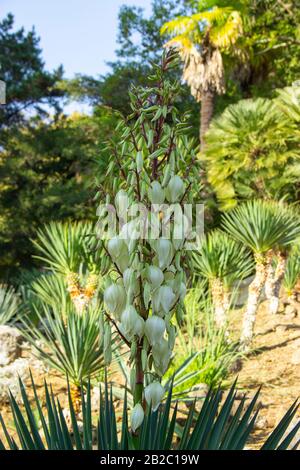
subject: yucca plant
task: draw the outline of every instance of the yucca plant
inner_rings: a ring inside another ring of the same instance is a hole
[[[286,268],[284,276],[283,285],[285,289],[286,293],[288,297],[295,298],[296,296],[295,288],[299,280],[300,276],[300,251],[298,247],[290,253],[287,260]]]
[[[55,303],[54,298],[51,307],[45,303],[41,303],[38,308],[35,306],[37,316],[40,322],[40,327],[38,328],[33,324],[28,317],[24,316],[23,319],[24,328],[23,333],[26,339],[29,341],[38,357],[51,367],[60,372],[63,376],[68,377],[71,384],[71,395],[75,410],[78,412],[81,398],[81,384],[86,385],[88,378],[92,378],[105,368],[105,364],[103,350],[103,328],[101,324],[102,313],[99,306],[88,305],[85,315],[79,315],[72,304],[64,304],[65,309],[64,313],[59,299]]]
[[[99,208],[98,234],[99,240],[98,249],[101,254],[101,273],[105,278],[104,302],[106,319],[104,338],[109,338],[112,325],[116,329],[130,350],[131,386],[134,402],[134,410],[142,416],[145,403],[147,380],[151,380],[150,394],[163,395],[163,389],[160,382],[169,365],[175,341],[177,326],[182,324],[187,277],[186,239],[188,235],[185,229],[188,221],[183,212],[184,204],[196,202],[199,191],[196,150],[185,134],[188,126],[187,117],[180,115],[174,103],[179,91],[179,83],[167,81],[166,72],[176,66],[178,55],[171,51],[164,53],[160,64],[155,67],[150,79],[152,87],[142,88],[132,88],[130,92],[132,113],[129,119],[120,121],[118,129],[121,133],[121,141],[109,143],[111,159],[107,172],[107,178],[113,178],[114,199],[108,193],[105,201],[100,198],[102,193],[98,190]],[[112,212],[114,216],[114,230],[106,231]]]
[[[64,276],[67,285],[67,289],[78,313],[81,314],[89,303],[94,295],[98,286],[99,276],[96,259],[96,255],[92,248],[94,240],[93,224],[88,222],[64,223],[60,222],[52,222],[41,229],[37,231],[37,240],[33,241],[40,254],[34,257],[44,262],[48,268]]]
[[[234,409],[236,401],[236,389],[234,384],[223,403],[221,390],[214,391],[210,390],[203,403],[199,414],[193,405],[183,426],[177,424],[178,406],[172,407],[172,386],[163,407],[154,411],[148,406],[138,437],[129,431],[126,393],[124,398],[121,424],[118,426],[117,413],[114,406],[112,395],[107,384],[100,398],[100,407],[96,426],[93,425],[90,387],[88,383],[86,396],[82,395],[82,430],[78,426],[70,392],[68,392],[72,429],[68,428],[60,403],[45,384],[45,411],[38,397],[33,379],[32,386],[34,393],[34,403],[30,403],[24,385],[20,383],[24,412],[11,394],[10,401],[17,437],[12,437],[1,415],[0,420],[5,439],[0,441],[1,450],[9,449],[14,450],[123,450],[243,450],[247,444],[259,413],[254,409],[259,396],[259,391],[246,405],[246,395]],[[261,450],[286,450],[297,435],[300,426],[300,421],[293,429],[287,433],[288,428],[299,406],[294,403],[261,447]],[[137,423],[137,416],[130,415],[131,427],[135,427]],[[37,417],[33,409],[37,408]],[[296,443],[292,449],[298,448]]]
[[[292,251],[294,255],[299,254],[299,242],[296,238],[293,245],[279,244],[276,249],[270,250],[267,257],[267,273],[265,287],[265,293],[269,303],[268,307],[271,314],[275,314],[278,312],[280,291],[283,279],[284,279],[289,253]],[[290,212],[289,216],[295,218],[295,225],[300,223],[299,213],[295,212],[283,205],[282,208],[285,217],[289,211]]]
[[[0,324],[2,325],[13,324],[17,320],[18,316],[18,311],[20,303],[20,299],[18,295],[12,287],[0,285]]]
[[[283,247],[287,247],[299,236],[300,230],[299,217],[286,206],[261,200],[254,200],[242,204],[228,213],[223,215],[222,220],[222,226],[231,236],[248,247],[253,251],[256,265],[256,272],[255,277],[249,287],[248,300],[243,322],[240,343],[241,341],[241,348],[245,350],[249,349],[253,338],[254,326],[260,295],[265,284],[267,275],[268,260],[268,253],[272,250],[278,250],[282,251]]]
[[[66,291],[66,286],[64,277],[61,273],[53,272],[44,273],[36,272],[32,273],[26,273],[21,280],[20,293],[22,298],[21,309],[24,315],[29,316],[32,322],[38,324],[39,319],[36,314],[37,310],[40,314],[43,310],[43,305],[54,307],[60,305],[61,314],[65,322],[67,313],[72,302],[70,297]]]
[[[288,257],[283,281],[283,285],[286,295],[286,301],[295,308],[299,316],[300,305],[297,298],[297,287],[299,282],[300,276],[300,253],[299,248],[297,245],[291,252]]]
[[[208,234],[202,241],[199,250],[193,253],[193,262],[194,271],[209,281],[212,304],[213,304],[216,324],[221,328],[225,327],[227,319],[227,313],[230,307],[232,293],[231,290],[235,281],[240,281],[250,275],[254,267],[253,259],[250,250],[223,232],[217,230]]]

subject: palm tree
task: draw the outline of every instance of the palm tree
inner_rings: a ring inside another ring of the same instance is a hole
[[[206,145],[204,159],[207,165],[208,180],[214,188],[223,210],[231,209],[236,203],[237,199],[246,199],[256,197],[268,198],[281,197],[283,190],[286,195],[288,185],[292,185],[291,170],[300,156],[297,144],[300,140],[295,134],[294,126],[282,113],[274,101],[259,98],[255,100],[241,100],[237,104],[231,105],[218,117],[212,121],[206,136]]]
[[[259,200],[253,200],[242,204],[223,216],[222,225],[225,230],[234,238],[248,247],[253,251],[256,265],[256,273],[254,279],[249,287],[248,299],[243,321],[241,337],[241,349],[248,350],[252,341],[257,310],[260,296],[266,281],[268,263],[270,250],[276,250],[283,247],[287,247],[300,235],[300,227],[299,218],[284,206],[274,202],[270,202]]]
[[[92,241],[95,240],[93,233],[93,225],[89,222],[66,223],[56,222],[52,222],[41,229],[37,231],[37,239],[34,243],[40,254],[34,257],[46,263],[49,269],[64,276],[68,291],[78,313],[82,313],[91,300],[95,293],[99,282],[99,272],[92,247]]]
[[[253,259],[249,250],[240,243],[236,241],[223,232],[216,230],[207,235],[202,242],[198,252],[195,252],[193,256],[195,272],[208,279],[210,287],[212,302],[214,307],[215,321],[218,327],[224,328],[227,320],[227,312],[230,307],[230,291],[235,281],[240,280],[250,275],[253,269]]]
[[[200,138],[201,148],[204,149],[204,141],[213,113],[215,96],[225,92],[224,68],[222,54],[230,52],[243,32],[243,15],[245,11],[245,5],[239,1],[232,1],[228,6],[228,1],[220,0],[210,0],[197,3],[197,12],[188,16],[180,16],[164,24],[160,32],[174,37],[167,42],[166,46],[178,49],[184,64],[183,78],[190,87],[191,93],[197,101],[201,103]]]
[[[284,278],[283,284],[288,298],[296,299],[296,292],[295,288],[299,280],[300,276],[300,251],[298,246],[295,250],[292,250],[287,260],[286,268]]]

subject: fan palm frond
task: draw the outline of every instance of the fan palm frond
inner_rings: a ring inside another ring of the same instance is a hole
[[[235,280],[240,280],[250,275],[254,267],[253,260],[250,251],[244,246],[227,235],[226,233],[216,230],[207,235],[202,242],[199,251],[193,253],[194,265],[194,270],[204,277],[209,279],[218,278],[222,280],[229,288]]]
[[[287,247],[299,236],[300,232],[299,214],[295,212],[288,206],[274,202],[259,200],[253,200],[242,204],[231,211],[223,215],[222,220],[222,226],[226,232],[230,234],[233,238],[247,246],[255,253],[265,253],[271,249],[276,249],[280,247]]]
[[[300,254],[299,247],[298,249],[292,252],[288,257],[283,281],[283,285],[286,291],[288,296],[292,296],[293,294],[294,289],[300,277]]]
[[[102,344],[102,339],[100,336],[100,330],[101,309],[90,306],[86,314],[81,316],[77,313],[72,305],[69,305],[67,315],[63,317],[60,306],[58,301],[55,307],[44,304],[42,309],[35,311],[40,321],[41,328],[37,328],[32,325],[31,321],[25,318],[23,319],[24,327],[24,336],[32,345],[38,356],[50,366],[69,378],[74,385],[79,386],[87,381],[88,377],[92,377],[104,368],[104,362]]]
[[[93,232],[93,225],[89,222],[78,222],[72,223],[52,222],[41,229],[37,231],[37,239],[34,243],[37,249],[41,254],[34,257],[44,262],[51,268],[63,274],[70,272],[78,272],[83,261],[87,261],[88,253],[87,249],[88,245],[87,239]]]
[[[215,189],[222,208],[226,209],[233,205],[237,199],[247,199],[258,195],[262,197],[275,196],[283,190],[291,181],[290,170],[298,158],[298,150],[294,144],[295,135],[288,120],[282,118],[282,114],[271,100],[262,99],[242,100],[236,104],[228,106],[220,116],[212,120],[210,127],[206,135],[206,145],[204,159],[208,168],[208,179]],[[288,166],[287,177],[281,178]]]

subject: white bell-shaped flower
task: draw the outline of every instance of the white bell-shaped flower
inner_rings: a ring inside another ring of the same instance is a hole
[[[171,309],[176,297],[171,287],[170,286],[164,285],[159,288],[159,302],[162,309],[165,313],[168,313]]]
[[[147,319],[145,323],[145,333],[149,342],[152,346],[156,344],[157,343],[159,343],[163,336],[166,328],[165,321],[161,318],[155,315],[153,315]]]
[[[147,278],[150,283],[152,288],[155,289],[161,285],[164,279],[164,275],[161,269],[155,266],[148,266],[147,271]]]
[[[107,248],[108,251],[114,261],[118,259],[122,254],[122,253],[126,247],[124,240],[123,240],[118,237],[114,237],[108,241]]]
[[[158,408],[164,396],[165,392],[165,391],[162,385],[158,382],[152,382],[152,383],[148,385],[145,389],[144,393],[145,395],[145,399],[148,405],[151,406],[152,411],[156,411]]]
[[[104,302],[109,311],[113,313],[118,317],[123,310],[126,304],[126,294],[124,289],[122,285],[112,284],[106,288],[104,292]]]
[[[130,304],[122,313],[121,318],[121,322],[123,329],[125,332],[127,337],[131,338],[134,334],[135,327],[137,320],[139,316],[135,308],[131,305]]]

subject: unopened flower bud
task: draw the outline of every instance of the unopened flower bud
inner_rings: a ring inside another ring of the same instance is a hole
[[[127,268],[124,272],[123,275],[123,279],[126,292],[127,291],[131,288],[133,292],[136,292],[137,290],[138,285],[137,276],[136,272],[131,268]]]
[[[163,338],[161,338],[161,340],[153,345],[152,349],[152,353],[156,370],[159,375],[164,375],[168,368],[172,352],[169,347],[168,341],[167,341]]]
[[[137,151],[136,161],[137,171],[140,173],[142,171],[143,167],[143,156],[141,151],[139,151],[138,153]]]
[[[159,302],[162,309],[165,313],[169,312],[175,300],[175,295],[173,292],[172,288],[169,286],[164,285],[160,287],[159,292]]]
[[[163,204],[163,203],[165,199],[165,192],[158,181],[155,181],[151,183],[151,186],[148,193],[149,198],[152,204]]]
[[[126,191],[122,190],[119,190],[115,197],[115,204],[119,217],[125,219],[126,214],[128,209],[129,201],[128,195],[127,195]]]
[[[142,406],[139,403],[135,405],[131,412],[131,418],[130,423],[131,421],[131,427],[134,433],[139,427],[140,427],[144,419],[144,411]]]
[[[166,194],[167,200],[171,203],[175,203],[175,202],[179,201],[184,192],[185,188],[184,182],[182,180],[178,175],[174,175],[170,180],[166,189]]]
[[[157,254],[159,266],[161,268],[165,268],[171,262],[173,250],[172,245],[172,243],[167,239],[159,238],[156,243],[155,250]]]

